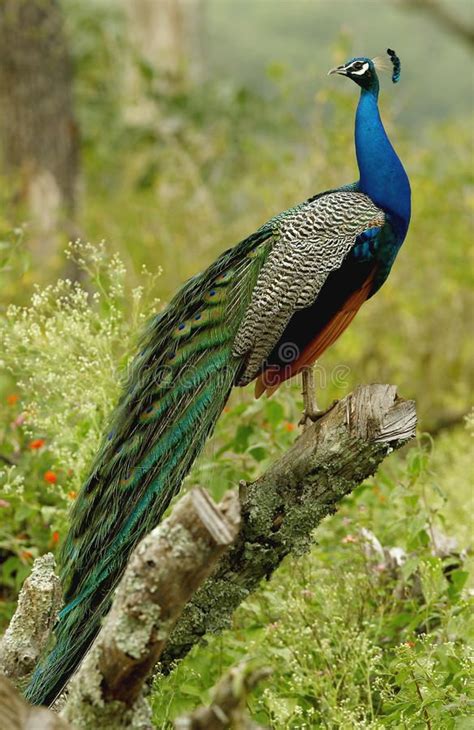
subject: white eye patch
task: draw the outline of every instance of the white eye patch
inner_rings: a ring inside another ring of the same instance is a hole
[[[365,74],[369,67],[369,65],[366,61],[364,64],[363,62],[362,68],[358,70],[354,70],[353,66],[348,67],[347,69],[351,74],[352,75],[359,75],[361,76]]]

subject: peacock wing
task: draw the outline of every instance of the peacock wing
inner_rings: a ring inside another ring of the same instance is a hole
[[[249,305],[235,337],[233,351],[234,356],[245,358],[245,364],[239,375],[238,385],[245,385],[258,375],[295,311],[309,306],[314,303],[329,274],[340,267],[344,259],[354,245],[358,235],[369,229],[381,227],[385,221],[385,214],[365,194],[349,191],[338,191],[316,198],[276,222],[275,243],[259,274]]]

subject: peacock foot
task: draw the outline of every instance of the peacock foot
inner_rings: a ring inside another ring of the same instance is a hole
[[[304,431],[311,423],[315,423],[329,412],[339,402],[336,398],[326,409],[321,410],[314,408],[310,410],[305,409],[299,422],[298,421],[298,425],[303,426]]]

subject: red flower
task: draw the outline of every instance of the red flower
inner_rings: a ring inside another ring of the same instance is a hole
[[[13,406],[18,402],[19,398],[20,397],[16,394],[11,394],[6,397],[6,401],[8,405]]]
[[[53,545],[57,545],[59,541],[60,537],[60,535],[59,531],[54,531],[52,534],[52,536],[51,541]]]
[[[55,484],[57,481],[57,476],[53,471],[49,470],[48,470],[44,473],[44,477],[45,481],[51,484]]]
[[[290,422],[286,422],[284,425],[284,429],[288,432],[292,432],[296,429],[296,425],[295,424]]]
[[[358,542],[357,537],[353,536],[355,535],[347,534],[346,536],[342,538],[341,542],[344,544],[352,543],[356,543]]]
[[[37,450],[41,448],[45,445],[45,440],[40,438],[36,438],[38,439],[35,439],[29,443],[29,448],[32,450]]]

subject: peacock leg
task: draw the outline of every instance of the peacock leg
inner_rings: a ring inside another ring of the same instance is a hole
[[[299,422],[299,425],[302,425],[304,430],[311,424],[309,423],[316,421],[320,414],[317,405],[315,392],[314,373],[314,365],[303,367],[302,374],[302,391],[304,408],[302,417]]]
[[[333,408],[338,401],[336,400],[326,409],[322,410],[318,409],[315,392],[314,373],[314,365],[310,365],[302,369],[302,391],[304,406],[303,414],[298,425],[303,426],[303,430],[307,429],[311,422],[315,422]]]

